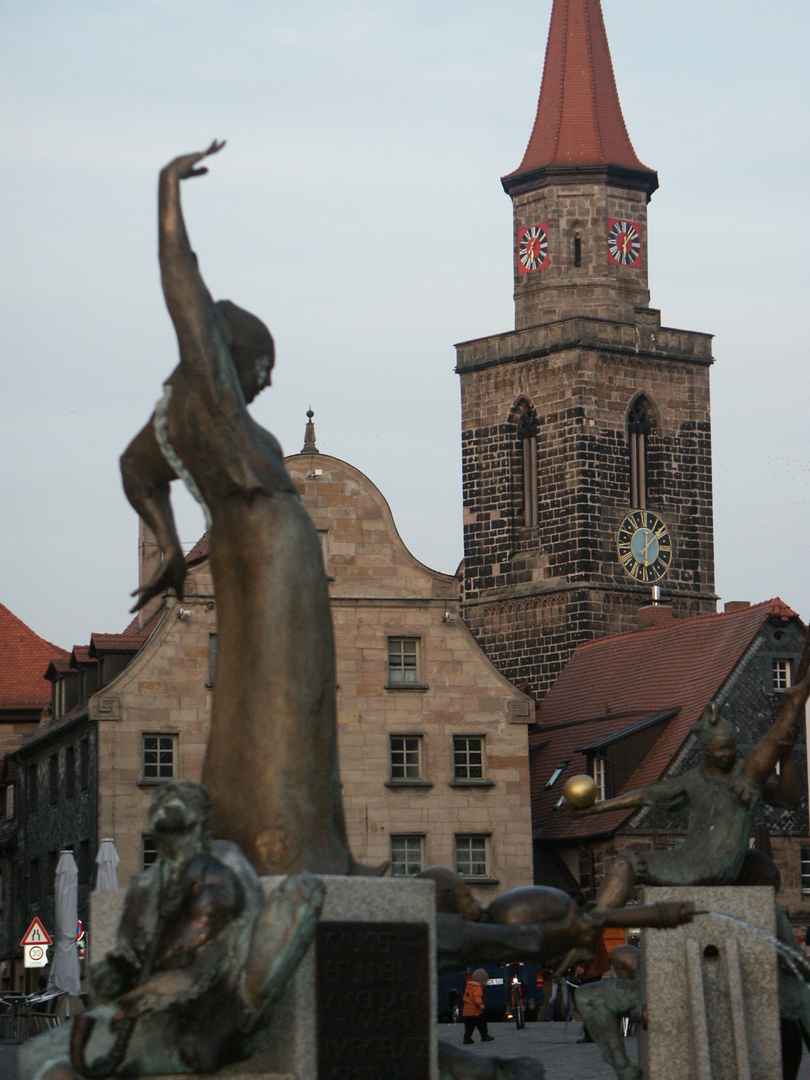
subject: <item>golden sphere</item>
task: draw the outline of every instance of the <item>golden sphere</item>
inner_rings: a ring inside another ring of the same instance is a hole
[[[580,810],[589,808],[595,803],[597,795],[597,786],[591,775],[579,774],[571,777],[567,780],[563,788],[563,798],[568,806]]]

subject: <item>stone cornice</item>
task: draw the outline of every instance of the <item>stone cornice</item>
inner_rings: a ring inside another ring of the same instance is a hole
[[[593,318],[577,317],[526,328],[456,344],[457,358],[456,372],[460,374],[505,364],[540,358],[564,351],[580,348],[665,363],[676,362],[708,367],[714,362],[711,353],[712,334],[656,326],[648,318],[641,318],[633,324]]]

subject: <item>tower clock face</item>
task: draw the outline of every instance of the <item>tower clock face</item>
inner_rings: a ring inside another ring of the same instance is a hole
[[[548,243],[547,222],[543,222],[523,229],[518,233],[518,270],[521,275],[546,268],[549,262],[549,247]]]
[[[641,265],[641,227],[639,223],[625,220],[608,218],[608,248],[609,258],[616,264],[631,267],[637,267]]]
[[[661,579],[667,573],[672,559],[672,543],[666,525],[657,515],[648,510],[640,509],[629,513],[620,525],[617,536],[617,548],[620,561],[626,573],[636,581],[644,583],[653,583]]]

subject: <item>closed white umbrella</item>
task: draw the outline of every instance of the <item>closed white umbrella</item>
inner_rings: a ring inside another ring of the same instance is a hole
[[[80,995],[80,968],[77,945],[77,923],[78,869],[71,850],[61,851],[55,874],[55,907],[56,939],[54,957],[48,982],[49,986],[76,996]]]
[[[95,861],[98,867],[96,885],[96,890],[119,890],[119,885],[117,875],[117,866],[120,860],[112,838],[106,838],[101,840],[98,852]]]

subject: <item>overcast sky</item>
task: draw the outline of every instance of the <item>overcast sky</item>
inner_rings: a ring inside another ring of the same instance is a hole
[[[513,328],[511,204],[498,178],[517,167],[530,134],[540,83],[552,0],[295,0],[24,0],[0,0],[1,190],[3,412],[0,427],[0,600],[39,634],[65,647],[123,627],[137,575],[137,522],[120,489],[117,456],[149,414],[177,353],[161,294],[156,261],[156,176],[169,157],[227,138],[207,177],[183,186],[189,232],[211,291],[260,314],[275,335],[277,354],[274,384],[252,408],[290,454],[302,446],[306,409],[314,408],[319,448],[364,470],[388,499],[404,541],[428,565],[452,573],[461,556],[459,397],[453,343]],[[634,148],[661,179],[649,210],[649,286],[664,325],[714,333],[716,364],[712,372],[717,591],[723,600],[781,598],[810,617],[807,540],[810,519],[807,352],[810,3],[805,0],[602,0],[620,98]],[[180,537],[190,546],[204,528],[198,509],[185,498],[180,511]]]

